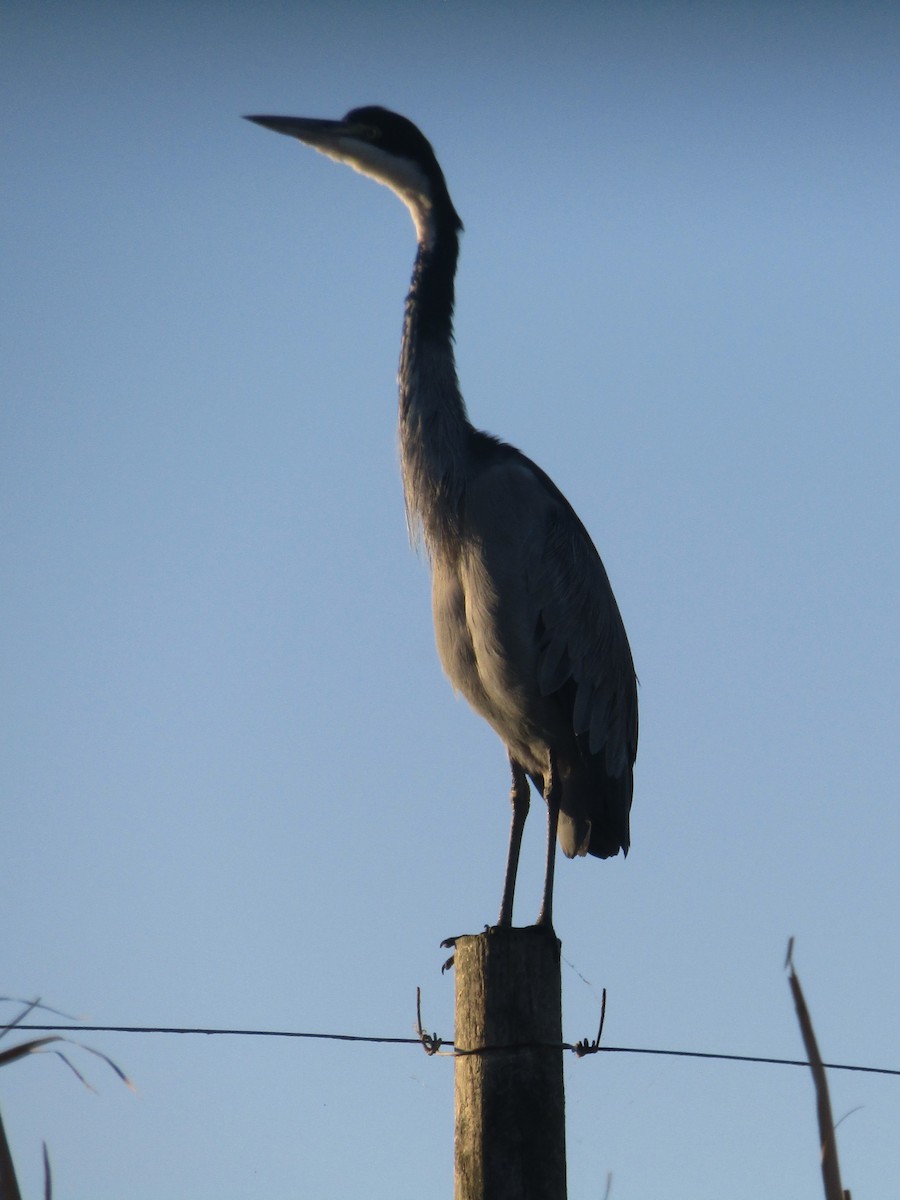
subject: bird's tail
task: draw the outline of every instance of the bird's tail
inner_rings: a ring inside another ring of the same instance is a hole
[[[586,776],[575,772],[564,778],[558,833],[559,844],[567,857],[590,855],[602,858],[614,857],[621,851],[627,854],[630,844],[629,820],[633,786],[631,768],[618,778],[609,777],[598,762]]]

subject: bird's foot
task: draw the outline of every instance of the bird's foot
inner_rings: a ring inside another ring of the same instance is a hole
[[[535,924],[525,927],[529,930],[534,932],[548,934],[553,937],[556,937],[555,931],[551,921],[547,920],[543,920],[539,918]]]
[[[441,948],[446,948],[455,949],[457,942],[461,937],[474,935],[455,935],[442,940],[440,944]],[[441,968],[442,975],[453,966],[455,959],[455,954],[452,954],[443,964]],[[489,934],[506,927],[499,925],[495,926],[485,925],[483,932]]]
[[[454,949],[459,936],[465,935],[458,935],[445,938],[440,942],[440,947]],[[441,973],[444,974],[454,965],[455,958],[455,954],[451,954],[441,966]]]

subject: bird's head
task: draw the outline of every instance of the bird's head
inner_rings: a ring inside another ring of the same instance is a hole
[[[378,106],[367,106],[351,110],[342,120],[272,116],[248,116],[248,120],[269,129],[295,138],[337,161],[343,162],[391,188],[410,209],[420,243],[427,246],[433,242],[436,230],[441,223],[455,230],[461,229],[461,222],[451,202],[444,177],[431,145],[418,128],[405,117]]]

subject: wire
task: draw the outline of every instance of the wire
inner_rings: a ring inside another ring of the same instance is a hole
[[[194,1027],[172,1027],[18,1024],[17,1030],[78,1033],[91,1032],[142,1034],[261,1037],[326,1040],[359,1043],[401,1045],[422,1045],[421,1037],[395,1037],[313,1032],[247,1029],[229,1029]],[[662,1056],[809,1068],[808,1061],[773,1057],[639,1047],[601,1046],[596,1049],[601,1053]],[[900,1077],[900,1069],[837,1063],[824,1063],[828,1070],[850,1071]],[[559,1049],[576,1050],[576,1044],[560,1043]],[[446,1046],[453,1046],[453,1042],[441,1042]]]
[[[330,1040],[352,1042],[396,1044],[421,1044],[419,1037],[396,1037],[269,1030],[205,1028],[201,1027],[159,1027],[76,1025],[42,1025],[18,1024],[16,1030],[80,1032],[101,1032],[139,1034],[155,1034],[266,1037]]]

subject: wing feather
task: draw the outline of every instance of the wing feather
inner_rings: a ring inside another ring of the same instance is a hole
[[[552,695],[569,685],[573,687],[572,720],[575,733],[584,737],[590,756],[601,756],[607,774],[613,778],[621,777],[634,761],[637,747],[637,707],[635,674],[627,636],[603,563],[581,521],[551,482],[555,503],[549,506],[541,551],[536,557],[529,589],[538,611],[538,679],[542,695]]]

